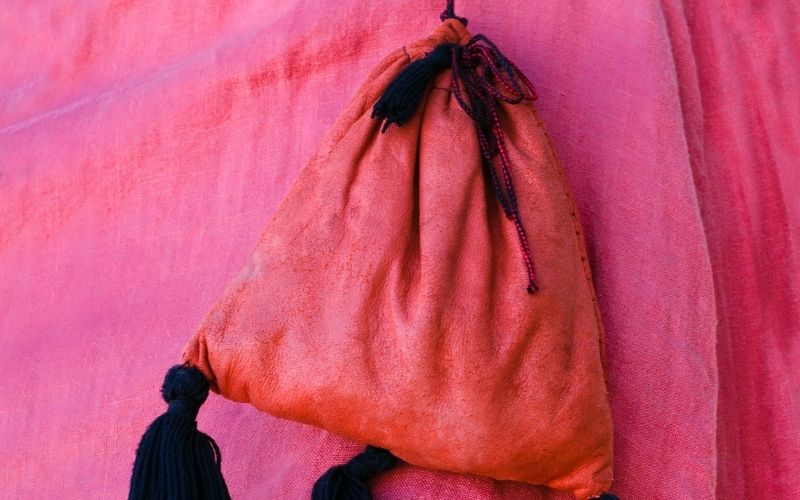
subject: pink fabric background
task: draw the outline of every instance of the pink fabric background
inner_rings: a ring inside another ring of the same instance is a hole
[[[367,71],[392,49],[426,35],[437,23],[444,1],[175,0],[38,2],[6,0],[0,18],[0,497],[8,498],[120,498],[126,494],[135,446],[147,423],[165,408],[157,392],[163,376],[200,320],[247,257],[260,232],[298,172]],[[538,106],[564,164],[585,227],[607,336],[610,394],[616,425],[615,491],[624,498],[793,498],[800,493],[800,176],[800,7],[792,1],[495,1],[462,0],[456,6],[474,31],[486,34],[529,75],[541,95]],[[354,453],[357,447],[323,431],[287,422],[213,396],[200,414],[200,427],[217,438],[223,450],[223,466],[234,498],[305,498],[320,472]],[[377,481],[377,498],[556,498],[536,488],[403,466]]]

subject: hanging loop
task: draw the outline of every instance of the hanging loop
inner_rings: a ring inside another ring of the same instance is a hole
[[[448,19],[455,19],[459,21],[463,25],[466,27],[469,21],[465,18],[457,16],[454,11],[454,0],[448,0],[447,2],[446,9],[442,12],[439,19],[443,22]]]

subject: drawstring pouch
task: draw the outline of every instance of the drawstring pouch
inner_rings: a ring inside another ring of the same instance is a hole
[[[138,449],[129,498],[228,498],[217,444],[196,428],[195,415],[210,390],[232,401],[247,403],[274,416],[317,426],[366,445],[364,452],[326,472],[308,491],[315,500],[370,499],[369,479],[403,461],[423,467],[541,485],[574,494],[579,499],[599,496],[609,488],[612,477],[612,427],[603,366],[603,334],[578,218],[559,164],[532,103],[536,96],[530,81],[486,36],[470,34],[449,1],[440,26],[428,37],[394,51],[377,65],[342,113],[266,227],[248,261],[188,341],[179,364],[168,373],[163,392],[170,408],[149,428]]]

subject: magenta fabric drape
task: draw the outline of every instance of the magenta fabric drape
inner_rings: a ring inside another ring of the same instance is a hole
[[[165,408],[157,392],[165,371],[250,252],[262,228],[327,129],[371,67],[392,50],[436,27],[444,1],[151,1],[70,0],[59,3],[8,0],[0,13],[0,379],[0,498],[118,498],[126,495],[135,446],[147,423]],[[565,167],[585,231],[607,337],[610,396],[615,423],[615,491],[624,498],[792,498],[800,493],[800,89],[800,5],[783,1],[496,1],[457,1],[457,13],[469,18],[471,31],[488,35],[531,78],[541,98],[536,103]],[[320,472],[353,454],[359,447],[326,432],[266,415],[212,396],[198,422],[223,448],[223,467],[234,498],[306,498]],[[379,499],[437,498],[550,499],[558,495],[535,487],[403,466],[378,480],[375,490]]]

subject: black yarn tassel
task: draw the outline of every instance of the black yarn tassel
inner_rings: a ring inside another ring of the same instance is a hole
[[[209,395],[209,385],[201,371],[187,365],[176,365],[168,371],[161,389],[163,398],[168,404],[168,409],[147,428],[137,449],[128,500],[156,499],[185,500],[203,499],[210,500],[228,500],[230,496],[222,474],[220,450],[212,438],[196,429],[196,417],[200,407]]]
[[[619,497],[611,493],[604,493],[598,497],[596,497],[596,500],[620,500]]]
[[[312,491],[312,500],[372,500],[373,496],[366,482],[375,475],[381,472],[388,471],[397,465],[398,459],[387,450],[371,446],[367,446],[364,452],[356,456],[345,464],[332,467],[316,481]]]
[[[400,126],[407,122],[415,113],[429,84],[440,71],[449,67],[452,61],[452,51],[457,48],[457,44],[441,44],[436,47],[423,58],[409,64],[390,84],[374,106],[371,118],[386,119],[381,132],[386,131],[391,124],[395,123]]]

